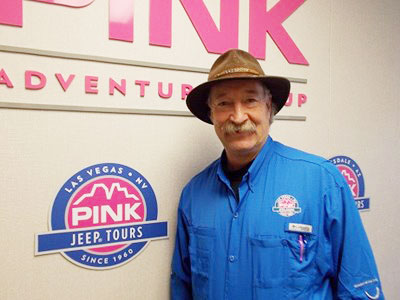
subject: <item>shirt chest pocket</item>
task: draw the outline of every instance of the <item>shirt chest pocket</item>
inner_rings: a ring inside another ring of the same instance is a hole
[[[301,235],[293,234],[289,238],[266,236],[259,236],[250,238],[250,242],[252,254],[253,280],[254,293],[257,297],[279,299],[294,299],[310,286],[314,282],[316,270],[315,263],[315,239],[305,238]],[[297,239],[301,236],[300,240]]]
[[[253,281],[254,286],[263,288],[281,287],[288,275],[288,270],[287,266],[288,262],[288,252],[285,248],[285,240],[279,238],[269,237],[259,237],[255,238],[250,238],[250,241],[252,253]]]
[[[207,299],[210,292],[210,283],[209,285],[212,264],[213,262],[213,252],[215,241],[215,230],[211,228],[199,227],[191,227],[189,230],[190,239],[189,248],[190,261],[192,280],[193,295],[200,299]]]

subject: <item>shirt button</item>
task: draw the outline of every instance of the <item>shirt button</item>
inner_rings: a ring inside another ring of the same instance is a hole
[[[233,216],[234,218],[238,218],[239,215],[236,211]]]
[[[235,260],[235,256],[231,255],[229,257],[229,261],[232,262],[236,261]]]

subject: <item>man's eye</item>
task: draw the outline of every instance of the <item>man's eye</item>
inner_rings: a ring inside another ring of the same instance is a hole
[[[244,101],[249,104],[253,104],[258,103],[258,100],[254,98],[249,98]]]
[[[222,102],[219,102],[218,101],[217,106],[222,107],[229,105],[228,104],[228,102],[226,101],[220,101]]]

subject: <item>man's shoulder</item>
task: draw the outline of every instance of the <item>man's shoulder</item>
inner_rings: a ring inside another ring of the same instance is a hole
[[[298,161],[303,161],[306,163],[316,164],[320,165],[327,161],[326,159],[320,156],[303,151],[299,149],[294,148],[275,141],[275,145],[274,149],[276,154],[289,160]]]
[[[305,167],[311,168],[315,168],[323,170],[335,177],[341,174],[340,173],[336,166],[329,160],[321,156],[313,154],[291,147],[290,147],[278,142],[275,142],[275,148],[274,146],[275,153],[282,158],[296,163]]]

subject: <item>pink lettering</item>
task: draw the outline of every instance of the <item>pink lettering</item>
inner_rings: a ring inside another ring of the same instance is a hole
[[[163,91],[163,84],[164,83],[160,82],[158,84],[158,93],[161,98],[166,99],[170,98],[172,96],[172,92],[173,90],[172,91],[173,86],[172,83],[169,83],[168,86],[168,92],[166,95]]]
[[[307,96],[304,94],[298,94],[298,107],[300,107],[307,102]]]
[[[22,27],[23,21],[23,0],[0,0],[0,24],[12,25],[15,26]],[[72,7],[83,7],[90,4],[95,0],[31,0],[33,1],[45,3],[50,4],[54,4]]]
[[[290,93],[288,98],[285,104],[285,106],[291,106],[291,105],[293,101],[293,95],[294,94]]]
[[[202,0],[180,0],[185,10],[197,32],[207,51],[213,53],[222,53],[231,48],[238,48],[239,8],[239,0],[220,0],[220,29],[219,31]]]
[[[149,86],[150,85],[150,81],[135,80],[135,85],[140,85],[140,97],[144,97],[145,95],[145,86]]]
[[[114,95],[114,90],[117,89],[121,94],[125,96],[126,94],[126,79],[122,79],[121,82],[121,84],[119,84],[111,78],[109,80],[109,93],[110,95]]]
[[[13,85],[11,81],[3,68],[2,70],[1,68],[0,73],[0,84],[4,84],[9,88],[13,88]]]
[[[72,82],[75,77],[75,75],[73,74],[69,75],[67,81],[65,81],[62,75],[63,74],[57,73],[55,75],[57,79],[64,91],[65,92],[66,92]]]
[[[310,65],[282,25],[282,22],[286,20],[293,12],[305,2],[305,0],[281,0],[268,11],[266,9],[267,0],[250,0],[249,31],[249,52],[253,54],[256,58],[265,59],[266,47],[266,33],[267,31],[289,63],[293,64]]]
[[[26,72],[25,70],[25,87],[26,89],[37,90],[42,89],[46,84],[47,80],[44,74],[41,73],[36,71],[27,70]],[[36,84],[32,83],[32,77],[34,77],[39,81]]]
[[[193,88],[190,84],[182,84],[181,89],[181,99],[184,100],[185,100],[187,96]]]
[[[97,86],[98,82],[98,77],[94,76],[85,76],[85,92],[89,94],[98,94]]]
[[[171,0],[150,0],[150,24],[149,43],[152,45],[171,47],[171,34],[172,12],[172,7]]]
[[[22,27],[23,21],[22,8],[23,10],[22,1],[23,0],[1,0],[0,3],[0,24],[10,25],[15,26]]]
[[[267,11],[267,0],[249,0],[249,52],[259,59],[266,59],[266,32],[270,35],[272,39],[290,64],[310,65],[282,24],[288,18],[303,4],[306,0],[280,0],[271,8]],[[239,0],[220,0],[220,17],[219,26],[217,26],[210,14],[203,0],[180,0],[199,37],[207,51],[211,53],[222,53],[229,49],[238,47],[239,33]],[[172,25],[172,0],[150,0],[149,33],[149,45],[171,47],[172,34],[171,29]],[[133,42],[134,36],[133,16],[134,12],[134,0],[109,0],[109,39]],[[0,0],[0,24],[12,25],[22,27],[23,19],[23,0]],[[90,5],[95,0],[31,0],[38,2],[61,5],[78,8]]]
[[[133,11],[134,9],[133,0],[109,0],[109,39],[133,42]]]

